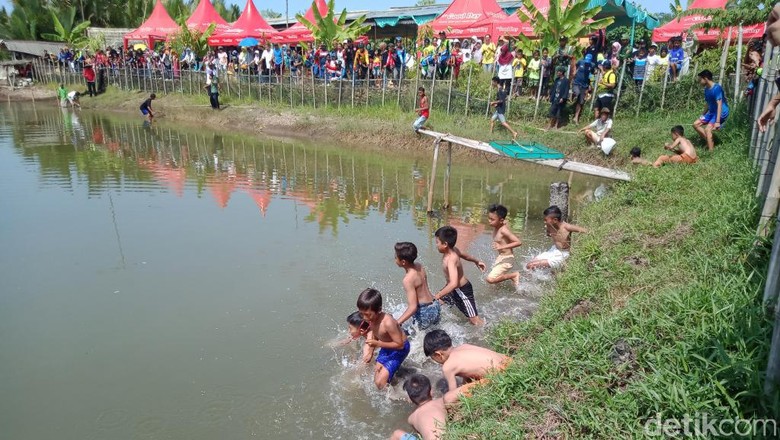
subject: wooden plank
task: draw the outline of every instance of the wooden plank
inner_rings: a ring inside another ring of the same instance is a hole
[[[527,162],[556,168],[560,171],[563,170],[623,181],[631,181],[631,176],[627,173],[621,171],[603,167],[561,159],[549,159],[547,160],[524,160]],[[488,144],[483,142],[425,129],[421,129],[418,133],[427,135],[443,141],[449,142],[488,153],[508,157]]]

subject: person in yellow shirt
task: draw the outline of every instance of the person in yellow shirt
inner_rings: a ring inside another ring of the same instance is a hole
[[[515,56],[513,60],[512,64],[514,71],[514,91],[513,95],[517,97],[521,95],[527,65],[527,61],[523,53],[523,50],[518,48],[515,52]]]
[[[495,44],[491,40],[490,35],[486,35],[483,41],[482,48],[482,62],[484,71],[493,73],[496,60],[496,52],[497,48]]]
[[[615,69],[618,63],[617,61],[611,62],[610,60],[606,60],[601,64],[602,76],[598,84],[598,87],[596,92],[595,113],[597,119],[602,109],[614,110],[613,106],[614,94],[617,83],[617,76]]]

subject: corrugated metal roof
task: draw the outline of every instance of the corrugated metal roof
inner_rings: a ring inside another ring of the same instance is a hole
[[[66,43],[60,42],[32,41],[20,40],[0,40],[0,47],[4,48],[11,52],[15,52],[20,53],[37,56],[43,56],[44,52],[45,51],[57,53],[60,49],[66,45]]]

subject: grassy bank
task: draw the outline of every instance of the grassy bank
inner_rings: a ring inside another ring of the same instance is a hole
[[[669,166],[662,169],[641,168],[634,181],[614,187],[610,197],[586,207],[575,221],[590,228],[590,233],[577,238],[568,266],[529,322],[505,322],[492,332],[491,341],[499,350],[514,354],[515,364],[468,400],[448,428],[450,438],[642,438],[645,421],[708,413],[710,419],[776,418],[780,412],[777,395],[765,399],[761,393],[772,325],[760,303],[768,248],[753,249],[757,210],[754,194],[754,177],[747,156],[746,119],[735,117],[715,153],[694,166]]]

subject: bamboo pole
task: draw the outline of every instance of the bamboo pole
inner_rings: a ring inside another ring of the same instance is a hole
[[[315,80],[314,75],[312,70],[311,80],[312,79],[311,83],[312,85],[312,94],[313,106],[316,110],[316,103],[315,84]]]
[[[774,310],[775,318],[772,340],[768,360],[766,376],[764,386],[764,392],[766,396],[772,396],[780,382],[780,296],[778,296],[778,300]],[[775,266],[775,273],[777,273],[777,266]],[[774,294],[778,291],[776,287]],[[776,237],[775,245],[778,241]]]
[[[451,102],[452,91],[453,85],[454,71],[454,67],[453,65],[450,69],[450,76],[448,93],[447,106],[447,112],[448,116],[450,114]]]
[[[686,106],[686,107],[690,107],[690,103],[692,95],[695,82],[695,78],[693,78],[690,85],[689,90]],[[699,64],[698,59],[695,63],[694,69],[694,73],[691,75],[697,75],[698,73],[698,66]]]
[[[293,77],[292,72],[289,76],[290,80],[289,87],[289,95],[291,110],[293,107]]]
[[[355,88],[357,72],[355,70],[351,77],[351,108],[355,109],[354,108],[355,104]]]
[[[637,101],[636,117],[639,117],[644,90],[647,79],[646,75],[643,76],[642,84],[640,88],[640,92],[638,102]]]
[[[621,70],[621,73],[619,81],[617,95],[616,95],[614,107],[612,113],[612,118],[614,119],[618,109],[618,105],[622,91],[626,68],[626,64],[624,60]]]
[[[778,211],[778,207],[780,204],[780,161],[776,161],[774,167],[769,188],[763,207],[757,231],[757,235],[760,237],[767,237],[771,231],[772,218],[776,218]]]
[[[432,78],[431,87],[431,91],[429,101],[429,108],[432,109],[433,107],[434,95],[437,73],[436,75],[436,71],[434,68],[433,80]]]
[[[397,100],[396,104],[399,109],[400,109],[401,96],[402,92],[402,88],[404,73],[404,68],[403,62],[400,68],[399,67],[399,72],[397,84],[396,84],[398,91],[397,96]]]
[[[742,56],[743,34],[743,28],[740,24],[738,32],[737,55],[735,73],[734,96],[733,104],[734,102],[735,107],[740,95],[739,94],[740,75],[742,62],[741,63]]]
[[[469,67],[468,77],[467,82],[467,86],[465,102],[465,116],[468,116],[469,112],[470,98],[470,89],[471,85],[472,75],[473,68]]]
[[[343,81],[344,83],[343,79],[339,81],[338,100],[337,107],[340,111],[341,106],[342,96]]]
[[[445,173],[444,188],[445,202],[444,206],[446,210],[450,208],[450,184],[452,161],[452,142],[448,142],[447,153],[447,167]]]
[[[382,91],[381,104],[383,108],[385,104],[385,97],[387,81],[386,68],[383,67],[382,74]]]
[[[414,89],[412,92],[413,109],[414,108],[416,107],[416,100],[417,92],[419,87],[420,71],[420,64],[418,61],[416,64],[416,71]]]
[[[661,101],[660,108],[662,110],[664,110],[665,98],[668,82],[669,73],[668,69],[665,69],[664,78],[663,84]]]
[[[544,79],[545,66],[543,64],[541,65],[539,83],[537,89],[537,93],[534,114],[534,120],[536,120],[538,113],[542,91]],[[594,95],[595,97],[595,90]]]
[[[328,79],[327,72],[325,77],[324,84],[324,108],[327,108],[329,103],[328,96],[328,90],[330,85],[330,81]]]
[[[365,106],[367,107],[369,106],[370,94],[370,75],[367,71],[366,78],[364,79],[366,86],[366,99]]]
[[[597,93],[596,92],[598,88],[598,84],[599,84],[603,75],[601,71],[600,71],[597,66],[598,71],[596,76],[590,103],[590,113],[593,113],[593,110],[595,103]]]
[[[723,84],[726,64],[728,52],[730,46],[731,40],[731,27],[727,32],[727,38],[725,44],[724,44],[720,61],[721,68],[719,73],[718,80],[719,83]]]
[[[771,93],[767,93],[767,85],[769,85],[771,90],[772,83],[767,81],[770,73],[768,68],[764,68],[761,76],[758,82],[758,86],[755,103],[751,116],[753,121],[751,133],[750,150],[750,154],[753,159],[754,167],[758,165],[758,150],[757,146],[762,136],[758,129],[758,117],[763,110],[767,98],[771,98]],[[774,49],[768,40],[765,46],[763,66],[769,66],[770,56]]]
[[[427,213],[432,213],[433,198],[437,164],[440,146],[441,140],[442,139],[438,138],[434,142],[434,151],[432,163],[432,168],[429,183],[427,203]]]

